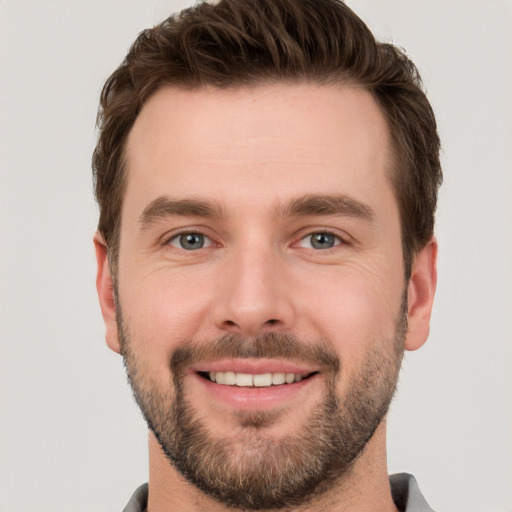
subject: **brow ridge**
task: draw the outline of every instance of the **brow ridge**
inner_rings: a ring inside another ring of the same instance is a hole
[[[307,216],[320,216],[324,215],[345,216],[361,219],[373,223],[375,219],[375,213],[368,205],[348,195],[336,195],[310,194],[293,199],[288,202],[278,204],[275,209],[275,216],[279,218]],[[185,199],[173,200],[165,196],[161,196],[151,202],[143,211],[139,218],[139,223],[144,229],[159,220],[174,216],[193,216],[207,218],[222,218],[226,216],[222,207],[217,202],[201,199]]]
[[[140,216],[138,221],[143,229],[148,227],[153,223],[159,220],[174,216],[194,216],[208,218],[220,218],[224,216],[222,208],[215,202],[199,199],[185,199],[173,200],[165,196],[161,196],[154,200],[146,206]]]
[[[294,199],[288,203],[279,205],[276,210],[276,215],[282,217],[315,216],[329,215],[353,217],[358,218],[373,223],[375,220],[375,213],[370,206],[348,195],[326,195],[310,194]]]

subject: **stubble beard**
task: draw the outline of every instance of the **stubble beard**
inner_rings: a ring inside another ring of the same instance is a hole
[[[305,503],[326,492],[350,474],[350,470],[386,414],[395,391],[403,354],[407,325],[406,304],[404,300],[396,326],[394,338],[374,344],[363,365],[348,385],[343,397],[337,397],[336,386],[342,372],[341,362],[329,344],[323,340],[309,346],[290,335],[273,333],[249,339],[231,335],[206,343],[185,342],[171,356],[169,386],[165,389],[153,379],[149,368],[145,368],[131,349],[131,340],[118,303],[118,323],[123,357],[133,393],[147,423],[168,459],[178,472],[197,488],[218,501],[240,510],[271,510],[292,508]],[[277,438],[265,431],[279,419],[279,411],[239,412],[235,417],[236,425],[226,425],[226,435],[221,438],[214,437],[188,398],[184,378],[184,371],[190,363],[227,357],[246,357],[288,358],[320,365],[325,384],[323,398],[295,434]]]

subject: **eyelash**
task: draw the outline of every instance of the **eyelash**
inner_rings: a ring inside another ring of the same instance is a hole
[[[312,237],[316,235],[320,235],[334,238],[334,243],[332,247],[323,248],[307,247],[303,247],[309,249],[314,249],[325,252],[331,250],[333,250],[337,247],[341,245],[345,245],[348,243],[342,237],[328,230],[316,230],[308,233],[300,238],[294,245],[298,245],[304,242],[308,239],[310,239],[310,245],[313,245]]]
[[[162,245],[166,246],[170,246],[176,249],[186,251],[186,249],[182,247],[176,247],[172,245],[172,241],[179,240],[183,236],[188,235],[192,236],[195,235],[203,237],[206,242],[206,240],[210,243],[205,247],[201,247],[197,250],[210,247],[216,245],[212,238],[199,230],[184,230],[164,239]],[[190,250],[189,253],[194,251]]]
[[[209,236],[204,233],[200,230],[184,230],[164,239],[161,245],[170,246],[178,250],[189,252],[193,252],[202,249],[207,249],[218,244]],[[293,243],[291,247],[301,247],[301,243],[316,235],[322,235],[334,238],[334,246],[325,248],[302,247],[306,249],[313,249],[317,252],[328,252],[336,249],[336,247],[349,244],[345,237],[343,237],[327,229],[319,229],[309,232],[300,237],[298,241]],[[184,235],[197,235],[203,237],[205,241],[208,241],[208,245],[193,249],[188,250],[183,247],[178,247],[173,245],[172,242],[177,240]],[[311,240],[310,243],[312,245]]]

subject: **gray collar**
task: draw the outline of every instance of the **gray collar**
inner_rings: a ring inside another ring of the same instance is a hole
[[[405,473],[390,475],[390,482],[393,500],[398,508],[401,512],[434,512],[430,507],[421,493],[415,479],[412,475]],[[122,512],[146,512],[148,493],[148,483],[142,485],[135,491],[130,500]]]

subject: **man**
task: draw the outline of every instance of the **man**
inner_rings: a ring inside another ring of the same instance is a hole
[[[333,0],[223,0],[215,5],[202,3],[141,34],[120,67],[109,77],[102,94],[99,121],[100,133],[93,164],[100,218],[95,243],[98,265],[97,287],[110,349],[122,354],[134,395],[149,426],[150,483],[138,489],[125,510],[129,512],[261,510],[340,511],[431,511],[411,475],[387,476],[384,420],[395,389],[404,350],[416,350],[426,341],[436,281],[436,242],[433,236],[434,215],[441,174],[435,120],[414,66],[397,47],[376,42],[366,26],[343,3]]]

